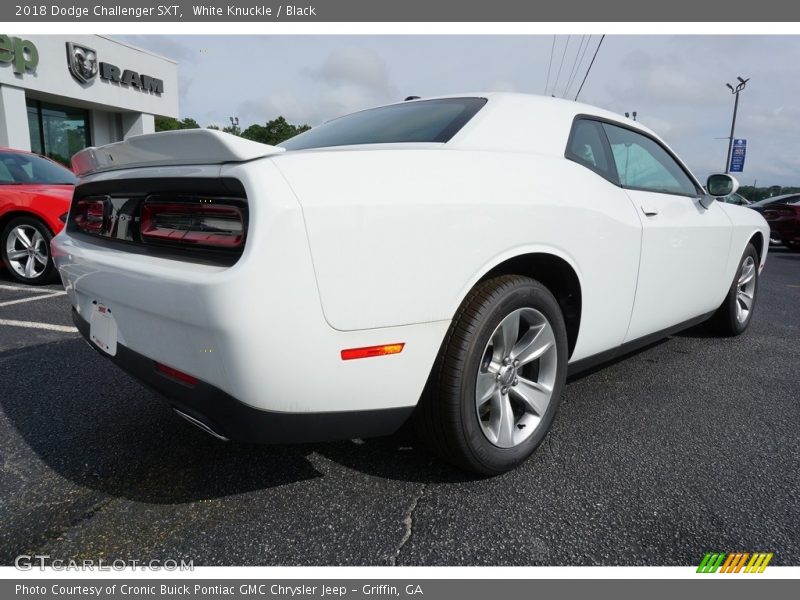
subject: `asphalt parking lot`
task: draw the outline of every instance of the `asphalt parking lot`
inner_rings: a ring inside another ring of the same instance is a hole
[[[707,551],[774,551],[773,565],[800,564],[800,253],[771,249],[750,331],[738,339],[715,339],[697,327],[569,383],[552,431],[533,458],[515,472],[492,479],[474,479],[438,463],[402,437],[290,447],[259,447],[220,443],[179,419],[155,396],[94,352],[71,328],[68,304],[58,285],[21,290],[0,271],[0,522],[0,564],[12,564],[18,554],[47,554],[57,559],[186,559],[197,565],[400,565],[696,565]]]

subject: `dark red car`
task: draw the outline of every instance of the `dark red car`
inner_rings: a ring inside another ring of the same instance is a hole
[[[770,205],[764,210],[763,215],[768,224],[770,225],[772,236],[777,237],[786,246],[796,250],[800,250],[800,199],[784,203],[779,203]]]
[[[13,278],[26,284],[42,284],[51,281],[55,275],[50,252],[50,240],[64,226],[76,179],[71,171],[50,159],[28,152],[0,147],[0,258]]]

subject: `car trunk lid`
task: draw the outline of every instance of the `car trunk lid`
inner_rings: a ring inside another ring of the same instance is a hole
[[[227,163],[244,162],[285,152],[282,148],[256,142],[218,131],[205,129],[186,129],[133,136],[124,141],[98,147],[89,147],[72,156],[72,168],[75,174],[80,177],[99,172],[146,167],[223,164]]]

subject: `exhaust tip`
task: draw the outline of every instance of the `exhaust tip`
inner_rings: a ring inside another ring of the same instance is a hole
[[[229,442],[229,439],[213,430],[210,426],[203,422],[180,410],[173,408],[175,413],[187,421],[217,439],[225,442]]]

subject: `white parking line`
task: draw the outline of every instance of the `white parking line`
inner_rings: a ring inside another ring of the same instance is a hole
[[[7,326],[28,328],[41,329],[69,333],[76,333],[78,332],[77,328],[70,326],[55,325],[46,323],[12,320],[0,319],[0,326]]]
[[[35,292],[40,293],[57,291],[33,287],[28,286],[28,287],[9,285],[2,284],[4,285],[0,285],[0,290],[22,291],[25,292]]]
[[[66,295],[66,291],[53,291],[55,292],[41,293],[36,296],[25,298],[2,302],[0,302],[0,307],[3,307],[16,304],[49,298]]]

